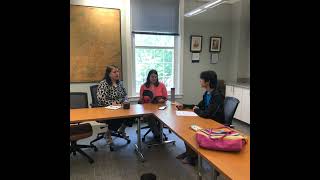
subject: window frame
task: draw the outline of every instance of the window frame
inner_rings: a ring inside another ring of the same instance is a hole
[[[136,67],[135,61],[136,63],[135,54],[135,49],[138,47],[138,48],[155,49],[173,49],[174,53],[173,58],[173,84],[176,89],[176,94],[180,94],[177,92],[181,92],[179,84],[179,72],[178,66],[179,62],[178,55],[178,37],[176,36],[174,36],[174,47],[153,46],[137,46],[135,44],[135,35],[133,32],[132,37],[132,74],[131,78],[133,83],[132,82],[131,92],[132,92],[131,96],[134,97],[138,98],[140,96],[138,91],[137,93],[136,90]],[[167,87],[168,95],[169,96],[171,96],[171,87]]]

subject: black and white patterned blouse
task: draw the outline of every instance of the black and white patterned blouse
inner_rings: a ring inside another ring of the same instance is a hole
[[[98,84],[97,95],[98,105],[101,106],[106,106],[111,105],[113,101],[118,102],[116,103],[121,103],[124,101],[127,94],[122,82],[119,82],[116,87],[112,85],[111,86],[105,81],[107,80],[103,80]]]

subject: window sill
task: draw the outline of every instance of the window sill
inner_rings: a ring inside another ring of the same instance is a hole
[[[128,97],[130,102],[138,102],[139,98],[139,96],[130,96]],[[183,94],[178,94],[180,95],[175,95],[175,98],[178,99],[182,99],[183,98]],[[169,95],[168,98],[169,101],[171,99],[171,95]]]

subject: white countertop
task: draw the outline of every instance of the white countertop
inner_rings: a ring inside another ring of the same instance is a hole
[[[245,83],[237,82],[227,82],[224,84],[238,87],[250,89],[250,82]]]

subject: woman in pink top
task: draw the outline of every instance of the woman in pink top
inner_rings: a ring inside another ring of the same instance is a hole
[[[149,71],[146,82],[140,87],[140,97],[139,102],[140,104],[145,103],[163,103],[167,100],[168,96],[166,87],[163,83],[158,81],[158,74],[156,70],[153,69]],[[148,119],[148,123],[150,128],[153,133],[156,140],[160,140],[160,133],[159,122],[154,117],[150,116],[144,116],[144,118]]]

